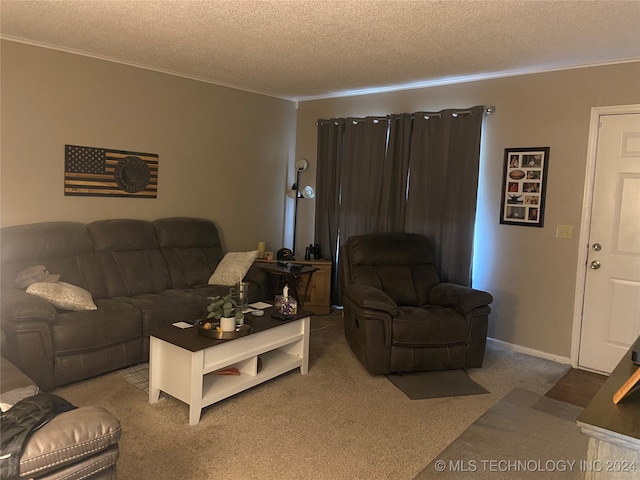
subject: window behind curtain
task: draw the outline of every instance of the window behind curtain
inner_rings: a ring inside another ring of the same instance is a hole
[[[385,231],[402,231],[424,234],[433,241],[437,257],[436,262],[442,280],[467,285],[471,284],[472,245],[475,219],[481,131],[484,107],[479,106],[464,110],[449,110],[390,115],[386,117],[346,118],[318,121],[318,157],[315,239],[329,254],[334,266],[332,302],[339,303],[337,288],[338,250],[350,236]]]

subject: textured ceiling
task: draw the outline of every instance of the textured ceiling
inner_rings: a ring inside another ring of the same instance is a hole
[[[524,1],[304,0],[0,0],[0,36],[6,38],[122,62],[278,97],[300,99],[333,96],[370,88],[444,83],[467,78],[482,78],[640,59],[640,1]]]

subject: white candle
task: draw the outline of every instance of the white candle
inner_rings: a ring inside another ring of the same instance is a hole
[[[283,297],[287,298],[289,296],[288,294],[288,290],[289,290],[288,286],[285,285],[283,289]]]

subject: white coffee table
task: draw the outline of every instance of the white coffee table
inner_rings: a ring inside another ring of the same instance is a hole
[[[149,382],[149,403],[158,403],[160,390],[190,405],[189,425],[199,424],[201,409],[296,368],[300,368],[301,374],[308,374],[310,312],[302,312],[292,320],[284,322],[271,317],[272,309],[267,309],[263,317],[251,317],[253,332],[247,336],[225,341],[207,338],[199,334],[196,327],[182,329],[173,326],[165,327],[151,333],[150,341]],[[227,367],[236,367],[241,372],[240,376],[208,374]],[[258,356],[260,356],[262,367],[258,373]]]

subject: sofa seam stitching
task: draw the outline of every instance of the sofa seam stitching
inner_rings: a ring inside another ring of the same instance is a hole
[[[116,436],[116,434],[122,430],[119,427],[118,429],[96,438],[84,442],[46,453],[24,460],[20,460],[20,465],[26,466],[30,463],[55,455],[56,455],[69,450],[73,450],[86,445],[93,444],[106,439],[111,439]],[[22,473],[29,473],[36,472],[67,461],[76,458],[86,455],[88,453],[92,453],[104,449],[105,447],[98,448],[94,447],[93,449],[80,453],[51,464],[30,470]],[[112,444],[105,446],[107,447]]]

